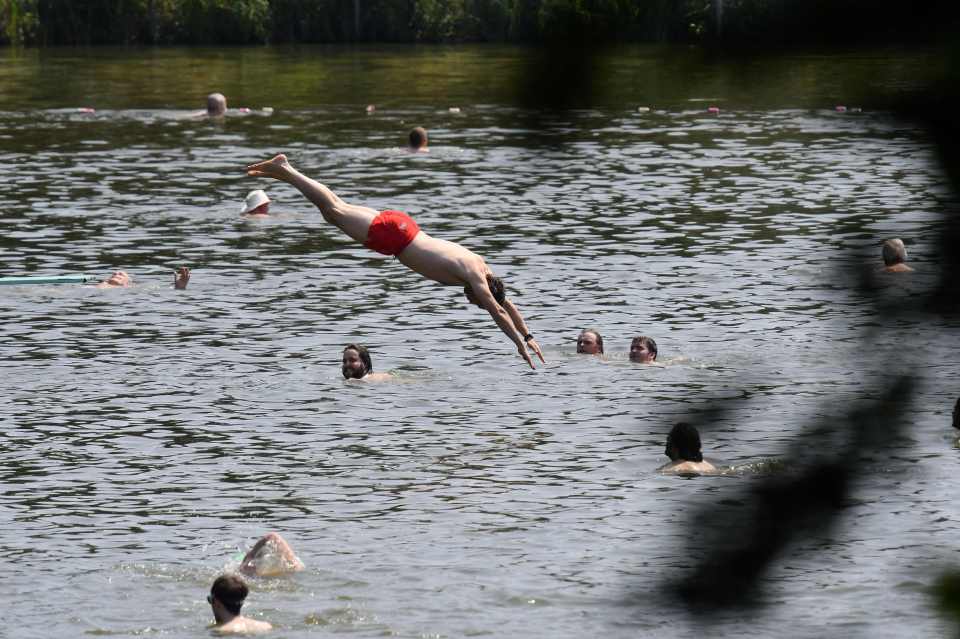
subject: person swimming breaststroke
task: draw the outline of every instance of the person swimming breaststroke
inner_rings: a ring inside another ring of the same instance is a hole
[[[269,623],[248,618],[241,615],[241,610],[249,591],[247,585],[239,575],[225,574],[220,576],[215,580],[206,601],[210,604],[215,620],[214,629],[219,633],[228,634],[253,634],[268,631],[273,627]]]
[[[664,453],[671,461],[658,470],[663,473],[676,474],[707,474],[716,472],[716,468],[709,462],[704,460],[701,451],[701,442],[699,433],[695,427],[687,423],[677,423],[668,434]]]
[[[487,311],[500,329],[515,345],[520,356],[534,369],[534,365],[527,347],[545,363],[542,352],[515,304],[505,296],[499,302],[490,289],[489,276],[495,276],[482,257],[456,243],[432,237],[422,230],[412,218],[404,212],[393,210],[378,211],[368,207],[348,204],[327,187],[305,176],[292,167],[285,155],[281,154],[271,159],[246,166],[246,174],[251,177],[268,177],[288,183],[296,188],[319,209],[325,220],[338,228],[351,238],[369,248],[386,255],[394,256],[406,267],[427,278],[445,285],[469,286],[473,303]]]

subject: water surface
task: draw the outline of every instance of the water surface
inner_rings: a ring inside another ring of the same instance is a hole
[[[130,272],[138,285],[123,291],[71,286],[19,286],[0,289],[3,445],[1,550],[9,560],[1,592],[14,638],[80,635],[203,637],[211,615],[204,598],[212,580],[263,532],[280,531],[308,566],[294,577],[254,581],[247,610],[281,628],[275,636],[542,637],[701,635],[705,631],[664,595],[668,584],[694,565],[699,547],[697,505],[740,502],[744,489],[768,478],[748,472],[693,480],[656,475],[669,427],[717,403],[730,409],[702,430],[706,456],[721,465],[782,470],[803,465],[790,452],[809,439],[808,457],[825,441],[810,434],[819,422],[839,424],[850,407],[869,406],[905,371],[919,382],[906,422],[885,448],[850,460],[864,469],[837,525],[821,538],[804,539],[772,566],[756,613],[717,613],[708,634],[821,636],[841,625],[846,636],[942,636],[948,631],[925,591],[943,567],[956,563],[953,486],[959,461],[948,422],[958,386],[956,323],[930,315],[885,313],[931,292],[940,260],[936,240],[950,194],[924,131],[890,114],[889,104],[921,86],[932,64],[927,54],[898,52],[798,53],[763,61],[715,60],[688,49],[629,49],[595,59],[591,92],[560,110],[530,102],[530,51],[506,48],[300,48],[293,49],[4,51],[0,61],[0,159],[9,173],[0,185],[0,275]],[[279,151],[350,202],[409,211],[430,234],[462,243],[489,259],[545,350],[548,363],[531,372],[491,321],[456,290],[422,280],[394,261],[350,243],[290,186],[245,178],[241,167]],[[343,382],[339,354],[348,341],[368,344],[378,371],[394,371],[397,381],[374,385]],[[877,275],[882,239],[903,237],[916,273],[895,277]],[[189,117],[217,89],[235,106],[275,110],[213,121]],[[640,366],[626,360],[631,337],[653,335],[667,367]],[[275,214],[255,221],[236,215],[244,195],[252,188],[267,188]],[[602,332],[608,354],[604,360],[574,354],[576,334],[588,325]],[[415,124],[430,131],[431,153],[411,156],[398,149]],[[171,290],[172,270],[182,264],[193,270],[188,290]],[[856,287],[865,268],[877,288],[870,297]]]

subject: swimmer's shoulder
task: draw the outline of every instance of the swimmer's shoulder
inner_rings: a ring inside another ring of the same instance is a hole
[[[718,472],[715,466],[707,461],[696,462],[690,461],[684,461],[680,462],[671,462],[660,468],[658,472],[671,475],[694,475],[715,474]]]
[[[270,623],[240,616],[233,619],[227,623],[220,626],[214,626],[213,631],[218,634],[235,634],[239,635],[260,634],[270,631],[273,627]]]

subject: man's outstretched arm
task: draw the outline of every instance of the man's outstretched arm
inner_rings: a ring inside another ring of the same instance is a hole
[[[535,367],[524,342],[508,312],[498,304],[489,289],[484,273],[477,277],[471,278],[470,285],[477,302],[488,311],[503,333],[516,345],[518,352],[531,367]]]
[[[502,306],[509,315],[513,323],[516,330],[522,337],[529,348],[534,351],[541,361],[545,363],[540,346],[532,336],[524,320],[517,307],[507,298]],[[526,336],[530,336],[529,340]]]

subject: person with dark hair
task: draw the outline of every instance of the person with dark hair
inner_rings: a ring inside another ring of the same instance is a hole
[[[345,379],[349,380],[380,381],[391,379],[391,375],[387,373],[374,373],[372,361],[368,350],[364,345],[356,344],[348,344],[344,349],[342,355],[342,373]]]
[[[604,353],[603,338],[597,330],[592,328],[588,328],[581,331],[577,340],[577,353],[582,354],[601,355]]]
[[[914,270],[905,263],[907,256],[907,252],[903,241],[897,238],[885,240],[882,247],[882,255],[885,266],[882,271],[889,272],[910,272]]]
[[[348,204],[325,186],[305,176],[292,167],[285,155],[281,154],[269,160],[247,166],[246,171],[249,177],[268,177],[285,182],[296,188],[319,209],[324,218],[353,239],[380,253],[394,256],[403,264],[420,275],[445,285],[463,286],[468,300],[487,311],[501,330],[515,345],[520,356],[534,369],[534,365],[527,346],[544,362],[542,351],[527,327],[517,307],[504,295],[500,302],[491,290],[491,278],[497,279],[482,257],[455,243],[431,237],[420,229],[416,222],[406,213],[393,210],[377,211],[368,207]]]
[[[960,397],[955,404],[952,415],[952,426],[956,429],[960,429]]]
[[[219,633],[246,634],[265,632],[273,628],[269,623],[248,618],[241,615],[241,609],[248,594],[248,587],[240,576],[232,574],[225,574],[218,577],[214,582],[207,600],[211,606],[215,619],[214,627]]]
[[[716,468],[710,463],[703,459],[701,451],[701,442],[699,433],[695,427],[687,423],[677,423],[671,430],[668,436],[664,453],[671,461],[659,469],[662,473],[679,474],[700,474],[716,472]]]
[[[632,339],[630,350],[630,360],[638,363],[649,364],[655,362],[658,352],[656,343],[652,338],[645,336],[639,336]]]
[[[260,538],[242,559],[239,570],[244,574],[252,576],[274,576],[304,570],[304,565],[283,537],[277,533],[272,532]]]
[[[428,152],[428,138],[427,131],[422,127],[415,127],[409,132],[408,141],[409,142],[408,151],[415,153]]]

